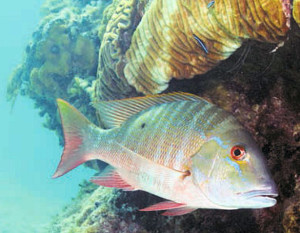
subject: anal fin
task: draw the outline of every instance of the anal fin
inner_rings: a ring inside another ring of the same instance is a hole
[[[100,176],[92,177],[90,181],[98,185],[106,187],[110,187],[122,189],[125,191],[133,191],[137,190],[137,189],[129,184],[125,181],[124,180],[112,166],[107,166]]]
[[[173,202],[174,201],[163,201],[165,202],[161,202],[150,206],[139,210],[140,211],[152,211],[165,210],[177,208],[186,206],[185,204]]]
[[[196,210],[195,208],[185,207],[181,207],[183,208],[178,208],[169,210],[164,212],[164,213],[161,214],[164,216],[177,216],[186,214],[190,213],[195,210]]]

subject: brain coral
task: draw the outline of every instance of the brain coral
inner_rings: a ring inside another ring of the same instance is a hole
[[[207,7],[208,1],[156,0],[151,7],[146,13],[133,36],[131,45],[126,54],[127,63],[124,70],[125,76],[131,85],[135,86],[138,91],[145,93],[155,93],[160,92],[166,88],[171,78],[191,78],[195,75],[204,73],[212,68],[221,60],[226,58],[241,46],[244,39],[254,39],[276,43],[283,39],[288,29],[289,20],[283,7],[281,0],[268,1],[264,0],[255,1],[251,0],[236,0],[216,1],[213,7]],[[192,35],[198,35],[209,52],[206,54],[202,47],[198,45]]]
[[[272,1],[264,0],[234,0],[216,1],[212,6],[208,7],[209,1],[202,0],[196,1],[188,0],[154,0],[143,5],[134,0],[128,1],[121,0],[114,14],[109,21],[104,38],[105,43],[101,45],[99,57],[98,76],[98,84],[96,88],[96,97],[105,98],[122,98],[120,90],[128,96],[131,91],[127,84],[134,86],[137,91],[145,94],[158,93],[166,89],[171,78],[183,79],[193,77],[197,74],[202,74],[211,69],[234,52],[246,38],[275,43],[285,40],[285,36],[290,26],[290,10],[289,1],[276,0]],[[197,43],[195,39],[196,35],[199,39]]]
[[[106,27],[104,31],[102,26],[100,35],[102,39],[101,46],[99,52],[99,61],[97,75],[98,80],[97,80],[94,99],[105,99],[124,98],[134,92],[134,89],[128,85],[127,81],[123,78],[124,60],[124,54],[130,45],[131,37],[141,17],[140,13],[138,9],[144,9],[144,1],[130,0],[114,0],[112,4],[104,11],[104,18],[108,19]]]
[[[293,3],[293,17],[295,21],[296,21],[299,26],[300,26],[300,0],[294,0]]]

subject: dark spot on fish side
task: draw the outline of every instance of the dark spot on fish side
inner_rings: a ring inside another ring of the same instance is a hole
[[[146,125],[144,122],[141,126],[141,128],[144,128]]]

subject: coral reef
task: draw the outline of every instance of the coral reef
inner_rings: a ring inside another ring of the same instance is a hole
[[[244,50],[248,50],[249,45],[245,44],[235,55],[215,69],[209,72],[197,80],[181,81],[172,81],[168,91],[185,90],[196,93],[232,113],[249,131],[253,135],[265,154],[272,173],[279,190],[278,204],[274,208],[251,211],[257,225],[257,232],[282,232],[287,229],[291,232],[299,232],[291,226],[294,222],[290,219],[296,219],[299,214],[290,212],[299,206],[298,192],[296,186],[299,181],[300,169],[300,107],[299,103],[300,97],[300,67],[298,61],[300,54],[300,45],[299,28],[295,24],[290,34],[290,39],[286,42],[284,47],[272,54],[268,53],[274,48],[264,43],[251,43],[251,48],[247,57],[243,57]],[[240,65],[236,66],[236,61],[242,61]],[[281,219],[284,212],[285,218]]]
[[[293,17],[295,21],[296,21],[299,26],[300,26],[300,0],[294,0],[293,3]]]
[[[232,211],[210,210],[198,210],[188,215],[168,218],[156,213],[140,212],[136,210],[158,202],[162,199],[143,192],[116,192],[111,203],[116,210],[121,210],[124,204],[129,212],[117,213],[123,219],[132,221],[136,227],[142,227],[147,232],[221,232],[245,232],[249,233],[266,232],[273,232],[277,233],[284,232],[295,233],[299,231],[299,217],[300,137],[300,76],[299,69],[300,44],[299,29],[293,24],[293,29],[284,47],[280,48],[274,53],[269,53],[274,49],[274,45],[257,42],[252,42],[246,44],[229,59],[223,62],[216,68],[201,77],[189,80],[172,80],[167,91],[188,91],[199,95],[229,111],[244,125],[255,138],[265,154],[270,168],[279,190],[278,204],[271,208],[256,210],[238,210]]]
[[[287,205],[287,206],[284,213],[283,221],[284,231],[287,233],[289,233],[300,232],[300,181],[299,176],[297,180],[296,179],[295,195],[290,201]]]
[[[186,78],[192,78],[198,74],[203,74],[217,65],[220,61],[225,59],[241,46],[242,42],[246,39],[252,39],[274,43],[278,43],[284,40],[290,24],[290,16],[289,1],[276,0],[271,2],[263,0],[254,1],[250,0],[239,0],[216,1],[212,7],[208,7],[208,2],[203,0],[198,1],[168,0],[154,0],[147,11],[141,8],[136,1],[121,1],[109,22],[105,36],[111,45],[102,44],[99,54],[98,81],[96,92],[96,97],[102,99],[124,98],[123,92],[127,98],[132,92],[128,84],[134,86],[137,91],[145,94],[158,93],[166,89],[169,81],[173,78],[181,79]],[[195,39],[195,34],[199,39],[201,46]],[[114,64],[111,68],[107,68],[107,64]],[[132,35],[132,30],[138,26]]]
[[[77,197],[69,205],[65,207],[61,214],[56,216],[49,227],[48,232],[55,233],[110,233],[114,232],[135,233],[141,233],[146,232],[143,227],[134,222],[134,216],[124,218],[125,214],[132,211],[132,208],[123,205],[122,208],[116,208],[115,203],[118,192],[117,190],[109,188],[99,187],[85,181],[80,185],[81,189]]]
[[[7,90],[7,99],[14,102],[18,94],[25,95],[35,100],[36,107],[40,109],[40,115],[46,118],[45,126],[50,129],[60,132],[60,129],[57,117],[55,99],[60,98],[67,99],[96,121],[95,115],[92,108],[89,107],[90,99],[90,95],[93,90],[91,81],[95,80],[98,60],[98,52],[100,44],[98,37],[98,28],[102,19],[102,14],[109,1],[72,1],[68,0],[58,1],[47,0],[42,7],[42,11],[43,17],[36,31],[33,33],[32,40],[26,48],[26,54],[22,64],[18,66],[10,78]]]
[[[176,58],[186,60],[186,64],[173,66],[173,70],[153,75],[153,84],[153,90],[161,90],[167,87],[166,83],[173,77],[177,78],[190,77],[194,74],[205,73],[189,80],[171,80],[166,92],[185,91],[199,95],[229,111],[248,129],[262,149],[279,190],[278,204],[272,208],[257,210],[222,211],[218,210],[200,210],[185,216],[170,218],[154,213],[137,212],[137,209],[158,202],[160,199],[144,192],[125,192],[107,188],[97,187],[87,182],[83,183],[80,195],[54,219],[48,232],[186,232],[273,232],[277,233],[284,232],[294,233],[299,232],[300,118],[300,29],[293,20],[287,40],[286,35],[289,25],[288,1],[244,0],[239,2],[241,7],[246,1],[251,8],[239,8],[248,17],[237,17],[239,21],[226,17],[229,13],[220,4],[228,4],[230,0],[218,1],[208,9],[207,4],[212,1],[200,1],[202,8],[210,17],[194,22],[197,14],[191,18],[193,27],[198,27],[196,31],[187,31],[188,36],[181,32],[177,33],[179,48],[189,48],[182,57],[175,55],[166,58],[163,54],[161,59],[168,64]],[[149,28],[143,26],[144,22],[152,22],[156,16],[165,17],[170,14],[162,16],[160,12],[165,8],[161,0],[156,2],[163,5],[150,5],[157,0],[115,0],[111,1],[47,0],[42,9],[43,17],[26,50],[26,55],[22,64],[17,67],[10,78],[7,93],[8,100],[13,102],[18,94],[29,96],[34,100],[41,116],[45,117],[45,126],[57,132],[62,144],[62,134],[55,103],[57,97],[63,98],[70,102],[91,120],[97,122],[96,113],[90,105],[91,99],[112,99],[138,95],[137,91],[129,85],[126,75],[131,75],[131,83],[144,81],[140,77],[146,65],[141,64],[141,69],[136,70],[135,64],[130,64],[136,57],[139,62],[149,61],[153,65],[166,64],[149,58],[155,55],[148,51],[146,44],[150,43],[143,39],[145,33],[154,40],[160,24],[155,29],[150,23]],[[198,32],[200,27],[208,30],[197,34],[209,51],[207,55],[201,46],[194,41],[192,33]],[[223,34],[215,35],[217,31],[205,24],[207,19],[225,23],[217,25]],[[293,16],[299,26],[299,0],[294,0]],[[194,9],[190,4],[196,4],[195,1],[186,1],[182,13]],[[177,44],[173,42],[161,48],[177,52]],[[213,69],[207,71],[229,55],[233,52],[232,56]],[[104,164],[99,162],[87,164],[97,169]],[[170,38],[162,32],[164,39],[159,38],[160,43],[166,43]],[[188,68],[194,61],[202,67],[196,69]],[[151,8],[159,9],[157,15],[150,17],[153,13]],[[254,7],[259,7],[261,2],[263,7],[253,13]],[[219,41],[211,42],[211,36],[216,36]],[[182,1],[172,1],[172,8]],[[175,26],[168,26],[171,35]],[[143,91],[144,82],[138,90]],[[284,44],[275,45],[284,39]],[[135,55],[139,51],[143,51],[140,56]],[[184,24],[180,29],[189,28]],[[253,37],[256,41],[246,40]],[[155,83],[163,84],[158,88]],[[252,22],[252,17],[259,21]],[[266,12],[271,14],[264,18]],[[233,27],[239,23],[241,27]],[[242,47],[234,52],[242,43]],[[142,50],[135,49],[138,45]],[[178,69],[178,75],[173,71]]]
[[[130,0],[131,1],[123,0],[115,1],[104,12],[106,20],[110,14],[111,16],[107,22],[105,30],[101,29],[100,36],[103,37],[99,53],[99,59],[96,88],[93,99],[100,100],[98,99],[107,100],[119,98],[119,99],[131,96],[135,96],[135,90],[127,82],[123,74],[124,64],[125,58],[124,58],[126,50],[130,47],[131,37],[143,14],[140,9],[145,9],[144,1]]]

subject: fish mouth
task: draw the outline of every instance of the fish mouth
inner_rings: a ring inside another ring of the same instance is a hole
[[[251,203],[251,208],[264,208],[274,206],[277,202],[278,201],[274,198],[278,196],[278,195],[277,191],[271,188],[272,189],[265,189],[257,190],[253,190],[241,193],[238,193],[236,194],[244,198],[247,202]]]
[[[262,197],[277,197],[278,195],[278,193],[274,190],[270,189],[266,189],[264,190],[253,190],[241,193],[238,193],[238,195],[242,195],[247,198]]]

